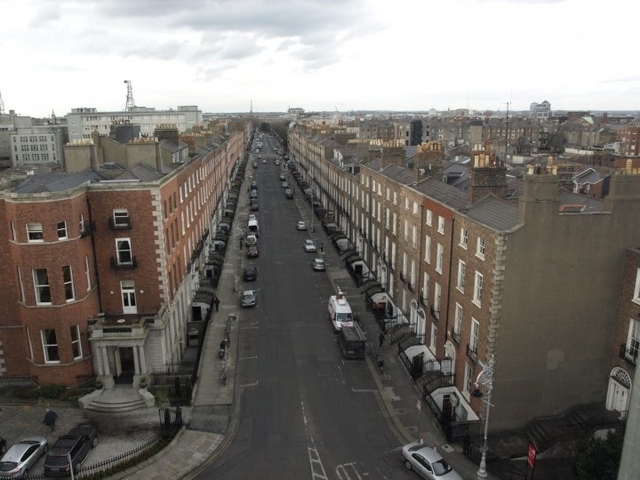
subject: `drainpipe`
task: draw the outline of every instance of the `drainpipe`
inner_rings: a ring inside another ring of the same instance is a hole
[[[451,229],[450,249],[449,262],[449,274],[447,290],[446,312],[445,331],[446,332],[445,339],[449,336],[449,315],[448,317],[449,310],[452,281],[453,249],[455,234],[455,218],[452,218]],[[442,306],[440,311],[442,312]]]

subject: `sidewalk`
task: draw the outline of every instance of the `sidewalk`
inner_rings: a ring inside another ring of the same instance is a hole
[[[215,459],[216,451],[233,438],[232,409],[236,407],[234,400],[235,353],[231,351],[227,358],[228,380],[224,386],[220,379],[222,361],[218,357],[218,349],[228,315],[236,315],[237,319],[231,329],[231,348],[237,345],[237,326],[241,312],[238,306],[239,292],[235,291],[240,259],[236,226],[243,225],[248,217],[247,198],[241,195],[234,220],[234,232],[229,241],[217,293],[220,303],[219,311],[213,313],[204,341],[192,407],[185,410],[185,427],[162,453],[115,478],[124,479],[158,479],[195,478],[196,473]],[[368,356],[366,360],[377,386],[389,423],[397,438],[399,446],[422,438],[425,445],[434,446],[454,467],[464,479],[475,479],[478,466],[463,456],[461,445],[448,445],[438,424],[433,419],[429,409],[423,405],[419,411],[420,393],[396,354],[396,346],[386,343],[378,350],[384,359],[385,371],[381,374]],[[364,297],[355,285],[318,220],[313,219],[314,230],[310,234],[317,244],[324,243],[324,257],[327,264],[327,273],[334,287],[339,287],[345,292],[354,312],[359,315],[363,330],[376,346],[380,330],[371,312],[367,309]],[[311,224],[311,207],[303,200],[298,185],[292,185],[297,190],[294,199],[304,220]],[[489,474],[488,479],[497,478]],[[247,168],[247,176],[252,174]]]

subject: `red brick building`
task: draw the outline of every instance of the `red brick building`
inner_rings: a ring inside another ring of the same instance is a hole
[[[232,132],[219,147],[207,149],[160,171],[147,162],[119,169],[111,163],[108,170],[87,170],[77,173],[32,175],[12,184],[0,193],[0,256],[5,276],[3,294],[0,298],[0,377],[30,376],[39,384],[77,385],[82,377],[95,375],[108,387],[119,377],[130,379],[135,384],[149,371],[180,360],[184,352],[191,300],[204,271],[207,254],[226,199],[235,170],[244,152],[251,130]],[[159,142],[148,142],[147,156],[161,155]],[[114,159],[103,158],[103,167]]]

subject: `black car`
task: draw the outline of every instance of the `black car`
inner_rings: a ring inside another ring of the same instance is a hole
[[[248,267],[243,270],[243,281],[256,281],[257,279],[257,267],[253,266],[249,267]]]
[[[69,457],[75,474],[78,471],[79,467],[89,453],[91,449],[98,445],[98,440],[96,428],[90,425],[82,425],[72,429],[66,434],[59,437],[49,451],[45,459],[44,466],[44,472],[46,476],[66,476],[70,475]]]

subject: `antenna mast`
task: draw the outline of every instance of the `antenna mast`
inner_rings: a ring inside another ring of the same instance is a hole
[[[129,111],[133,110],[135,106],[135,102],[133,97],[132,88],[132,84],[130,80],[124,80],[124,83],[127,84],[127,97],[126,102],[125,111]]]

